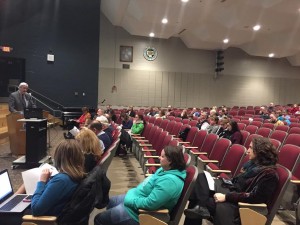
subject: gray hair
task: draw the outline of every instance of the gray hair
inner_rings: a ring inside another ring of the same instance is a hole
[[[28,84],[24,82],[21,82],[18,87],[19,88],[23,86],[29,87],[28,86]]]

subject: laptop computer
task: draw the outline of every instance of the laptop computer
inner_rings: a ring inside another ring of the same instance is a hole
[[[43,119],[43,109],[41,108],[25,108],[24,111],[24,118],[27,119]]]
[[[22,200],[29,196],[25,194],[14,194],[12,186],[7,169],[6,169],[0,172],[0,213],[19,213],[24,211],[30,204],[30,202],[26,202]]]

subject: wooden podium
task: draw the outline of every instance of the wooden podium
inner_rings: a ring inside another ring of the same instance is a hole
[[[12,113],[6,116],[7,120],[8,134],[9,135],[10,147],[12,155],[16,156],[25,155],[26,153],[26,134],[23,122],[18,122],[19,119],[23,119],[24,118],[22,114],[18,113]]]

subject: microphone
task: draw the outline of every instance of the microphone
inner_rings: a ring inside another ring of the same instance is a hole
[[[102,104],[107,100],[105,99],[100,103]]]

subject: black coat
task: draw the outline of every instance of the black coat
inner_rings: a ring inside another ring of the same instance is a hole
[[[111,184],[109,180],[106,176],[105,171],[102,170],[100,166],[96,166],[88,176],[81,182],[73,195],[71,199],[65,206],[61,214],[58,218],[58,225],[88,225],[89,216],[92,211],[95,207],[99,209],[106,207],[109,201],[109,192]]]

